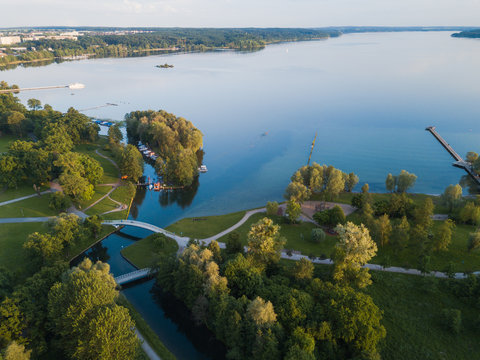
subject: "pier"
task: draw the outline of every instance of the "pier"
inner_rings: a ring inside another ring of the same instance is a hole
[[[464,169],[479,186],[480,184],[480,177],[474,171],[471,164],[463,159],[440,135],[436,130],[435,126],[428,126],[425,130],[430,132],[447,151],[454,159],[456,161],[452,165],[458,168]]]

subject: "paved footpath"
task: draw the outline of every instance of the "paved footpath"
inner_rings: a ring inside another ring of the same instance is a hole
[[[21,197],[6,201],[2,202],[0,202],[0,206],[2,206],[17,202],[25,200],[30,198],[37,197],[41,195],[44,195],[56,191],[51,189],[50,189],[45,191],[39,193],[38,195],[37,193],[30,195]]]
[[[140,341],[141,342],[141,346],[145,353],[146,353],[150,360],[161,360],[161,359],[158,355],[144,338],[140,332],[136,329],[135,328],[135,333],[137,337]]]

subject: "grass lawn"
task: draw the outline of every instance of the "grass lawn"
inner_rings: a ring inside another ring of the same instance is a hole
[[[135,192],[128,186],[118,186],[110,195],[111,198],[128,206],[129,206],[131,201],[135,195]]]
[[[152,266],[152,262],[155,260],[156,254],[160,253],[167,254],[175,253],[178,249],[178,245],[173,239],[167,238],[167,242],[163,248],[158,248],[154,242],[154,239],[160,234],[153,234],[141,240],[140,240],[129,246],[121,250],[121,254],[125,257],[137,267],[141,269]]]
[[[135,326],[149,344],[159,356],[163,360],[175,360],[176,358],[167,348],[159,338],[156,334],[145,321],[141,315],[137,312],[135,308],[126,298],[123,294],[120,294],[119,298],[117,299],[117,303],[122,306],[126,307],[129,311],[130,315],[135,322]]]
[[[31,139],[19,138],[18,136],[12,135],[3,135],[1,136],[0,137],[0,153],[3,153],[7,151],[10,146],[14,141],[19,140],[31,141]]]
[[[113,188],[110,186],[98,186],[98,185],[94,187],[95,192],[92,198],[93,199],[91,199],[87,201],[83,201],[79,202],[78,207],[80,209],[84,209],[98,200],[110,191]]]
[[[479,358],[480,350],[480,329],[474,329],[474,323],[479,315],[479,311],[471,304],[466,304],[451,294],[446,286],[446,280],[427,277],[371,271],[373,284],[366,288],[365,292],[371,295],[375,303],[384,313],[382,322],[387,330],[387,337],[381,352],[383,360],[398,360],[409,359],[413,360],[446,359],[467,360]],[[453,334],[444,328],[440,322],[441,311],[446,308],[460,309],[462,313],[462,329],[459,334]]]
[[[241,220],[245,214],[245,210],[240,212],[217,216],[190,218],[183,219],[167,227],[167,230],[183,236],[187,236],[192,238],[201,239],[209,237],[219,233],[229,228]],[[195,222],[194,219],[200,219]]]
[[[10,270],[22,272],[24,266],[28,261],[26,254],[22,247],[23,243],[27,240],[28,235],[34,232],[40,232],[44,231],[44,223],[15,223],[13,224],[0,224],[0,266],[4,267]]]
[[[104,198],[104,199],[86,211],[85,212],[86,214],[90,216],[102,214],[102,213],[116,209],[119,206],[116,204],[108,198]]]
[[[117,168],[108,160],[98,155],[94,150],[99,150],[99,152],[106,156],[111,158],[110,154],[102,150],[100,146],[96,144],[80,144],[75,147],[72,151],[83,153],[88,155],[97,160],[100,164],[104,170],[104,174],[102,178],[101,183],[116,183],[119,178],[119,172]]]
[[[26,217],[33,217],[54,216],[58,214],[58,212],[49,208],[49,202],[52,195],[50,194],[46,194],[41,196],[36,196],[28,199],[5,205],[0,206],[0,217],[3,218]]]
[[[0,191],[0,202],[2,202],[15,199],[17,198],[35,194],[35,192],[33,188],[33,185],[25,185],[17,188],[9,189],[10,188],[2,189]],[[42,186],[41,191],[47,190],[49,186]]]
[[[122,210],[122,211],[110,213],[108,214],[102,215],[101,218],[105,220],[114,220],[127,219],[128,217],[128,210]]]

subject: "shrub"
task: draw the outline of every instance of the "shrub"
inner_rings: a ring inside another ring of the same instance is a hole
[[[342,208],[340,206],[336,205],[330,210],[329,211],[330,223],[333,227],[339,224],[343,224],[346,222],[346,218]]]
[[[352,197],[351,204],[351,205],[359,209],[363,208],[363,206],[364,202],[363,197],[364,199],[363,194],[356,194]]]
[[[443,309],[441,319],[443,324],[447,329],[456,334],[460,332],[461,324],[461,311],[457,309]]]
[[[329,225],[330,223],[330,218],[328,210],[324,211],[317,212],[313,215],[313,219],[320,225]]]
[[[318,243],[319,243],[325,240],[326,235],[324,231],[322,229],[318,228],[314,228],[311,232],[311,238],[313,242]]]
[[[276,202],[267,202],[266,209],[266,214],[269,216],[277,215],[279,206],[280,205]]]

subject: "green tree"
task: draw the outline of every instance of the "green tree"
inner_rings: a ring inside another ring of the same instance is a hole
[[[385,214],[381,216],[376,220],[375,221],[375,234],[378,240],[381,247],[384,247],[389,242],[392,231],[392,227],[391,222],[388,215],[386,214]]]
[[[479,225],[480,223],[480,206],[476,206],[473,202],[469,201],[468,201],[464,207],[460,210],[459,217],[460,221],[464,223],[467,223],[475,225]]]
[[[447,187],[442,195],[442,200],[448,207],[450,212],[457,206],[462,197],[462,187],[458,184],[454,185],[450,185]]]
[[[396,180],[394,176],[390,173],[387,175],[386,182],[386,190],[390,192],[394,192],[395,190],[396,184]]]
[[[365,194],[369,193],[369,184],[367,183],[365,183],[362,187],[361,189],[363,194]]]
[[[29,253],[31,258],[36,262],[40,261],[42,263],[51,262],[58,257],[62,250],[62,243],[60,239],[49,234],[41,234],[36,232],[29,235],[28,240],[23,244],[23,248]]]
[[[52,209],[59,211],[66,211],[67,208],[71,206],[71,202],[69,198],[62,192],[57,192],[53,193],[49,201],[49,207]]]
[[[84,230],[88,232],[88,235],[93,238],[97,238],[101,232],[102,228],[102,223],[100,218],[96,215],[88,217],[84,220],[83,225]]]
[[[397,182],[396,180],[397,186],[397,191],[400,192],[405,192],[409,189],[413,187],[416,181],[417,177],[415,174],[412,174],[404,170],[402,170],[400,174],[397,177]]]
[[[41,101],[33,98],[31,100],[30,98],[27,102],[29,108],[35,111],[41,109]]]
[[[69,174],[63,173],[59,178],[61,184],[63,189],[64,193],[71,197],[75,202],[78,202],[90,200],[93,196],[94,192],[94,185],[90,184],[88,180],[77,173],[73,173]]]
[[[295,223],[300,215],[301,213],[301,207],[300,203],[299,203],[292,198],[293,199],[288,200],[286,208],[286,215],[288,216],[288,220],[293,223]]]
[[[296,280],[311,280],[313,276],[314,268],[314,267],[313,263],[308,260],[304,258],[303,258],[296,262],[295,263],[293,270],[293,275]]]
[[[278,262],[280,258],[280,253],[286,241],[280,237],[279,233],[280,227],[274,224],[272,220],[267,218],[263,218],[256,223],[252,225],[247,237],[248,241],[248,249],[247,251],[248,255],[252,257],[256,263],[264,266]]]
[[[23,113],[16,111],[12,111],[8,117],[7,119],[7,123],[9,127],[11,133],[16,136],[20,137],[24,135],[24,130],[23,126],[25,119],[25,117]]]
[[[457,334],[460,332],[461,326],[461,311],[457,309],[443,309],[441,318],[442,322],[446,328],[452,332],[452,333]]]
[[[108,131],[108,135],[109,143],[112,146],[119,146],[121,141],[123,140],[123,135],[119,124],[115,124],[109,127]]]
[[[104,305],[96,308],[91,316],[91,321],[85,324],[82,330],[82,338],[78,340],[78,344],[73,357],[80,360],[99,359],[134,359],[139,344],[135,332],[135,325],[129,314],[128,309],[114,304],[109,305]]]
[[[468,152],[466,155],[466,161],[471,163],[472,164],[477,160],[479,156],[478,155],[477,153],[473,152]]]
[[[354,284],[360,288],[367,286],[371,283],[370,276],[368,269],[361,267],[377,254],[377,246],[370,236],[368,229],[362,224],[358,226],[348,221],[345,225],[339,225],[334,229],[339,235],[339,241],[335,247],[334,264],[334,272],[333,276],[334,280],[340,283]]]
[[[330,223],[333,227],[339,224],[344,224],[346,220],[346,218],[342,208],[339,205],[335,205],[329,212]]]
[[[135,146],[128,144],[122,153],[120,161],[120,170],[123,176],[127,176],[131,181],[137,182],[139,178],[143,175],[143,158],[141,154]]]
[[[302,203],[309,198],[311,194],[309,189],[303,184],[298,182],[291,182],[287,187],[285,191],[284,197],[288,200],[293,200],[293,201],[301,204]]]
[[[434,236],[433,241],[433,249],[436,251],[447,250],[451,242],[453,230],[455,226],[454,222],[452,220],[448,219],[441,224],[437,229]]]
[[[244,295],[252,299],[263,282],[262,277],[262,269],[257,266],[250,258],[245,258],[242,254],[238,254],[234,259],[227,262],[225,269],[225,275],[228,281],[228,283],[233,295],[237,297]]]
[[[240,235],[238,232],[234,231],[229,234],[228,234],[226,242],[226,253],[229,254],[243,253],[244,247],[240,239]]]
[[[359,177],[352,172],[353,173],[348,174],[348,176],[345,182],[345,188],[347,192],[351,192],[357,184],[359,181]]]
[[[21,339],[21,334],[25,327],[23,320],[23,316],[19,308],[16,300],[7,297],[0,304],[0,349],[5,347],[12,341]]]
[[[406,217],[407,216],[403,216],[401,220],[395,227],[393,232],[392,245],[395,253],[397,253],[405,248],[409,242],[410,230],[410,225]]]
[[[278,202],[274,202],[276,201],[272,202],[267,202],[266,207],[266,214],[269,216],[277,215],[279,206]]]
[[[474,233],[470,233],[467,247],[469,252],[473,251],[479,248],[480,248],[480,230],[476,230]]]
[[[426,229],[428,229],[432,227],[433,222],[432,218],[433,214],[434,206],[432,199],[428,197],[414,210],[414,218],[415,224],[420,225]]]

